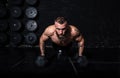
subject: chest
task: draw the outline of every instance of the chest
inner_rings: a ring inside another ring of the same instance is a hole
[[[52,37],[51,35],[51,40],[55,43],[62,46],[65,46],[71,42],[72,42],[73,38],[74,37],[70,34],[69,34],[65,36],[64,37],[62,40],[59,38],[58,37],[55,33]]]

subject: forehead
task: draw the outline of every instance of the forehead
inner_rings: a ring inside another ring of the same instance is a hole
[[[66,22],[62,24],[61,24],[57,22],[55,22],[55,27],[58,27],[63,28],[67,27],[67,23]]]

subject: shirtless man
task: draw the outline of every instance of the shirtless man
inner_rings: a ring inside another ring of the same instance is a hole
[[[45,57],[45,41],[49,39],[50,38],[53,44],[53,48],[57,50],[61,49],[62,50],[66,52],[70,52],[71,47],[72,45],[71,46],[72,41],[76,41],[78,44],[78,52],[79,50],[78,55],[80,57],[84,56],[81,54],[83,54],[84,46],[84,39],[82,35],[78,29],[74,26],[72,25],[68,25],[68,24],[67,20],[63,17],[57,17],[54,22],[54,25],[52,25],[48,26],[42,34],[39,40],[40,51],[41,53],[40,52],[40,56],[39,60],[42,58],[40,57]],[[40,65],[42,65],[40,66],[44,65],[44,61],[43,60],[38,62],[40,63],[38,64]],[[79,62],[82,60],[79,58],[78,62]]]

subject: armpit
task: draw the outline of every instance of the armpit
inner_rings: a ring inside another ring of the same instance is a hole
[[[75,40],[78,41],[80,41],[84,38],[82,37],[84,36],[81,35],[77,36]]]

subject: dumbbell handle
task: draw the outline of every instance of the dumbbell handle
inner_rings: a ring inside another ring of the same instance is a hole
[[[60,50],[59,49],[57,58],[59,59],[61,54],[62,54],[62,50]]]

